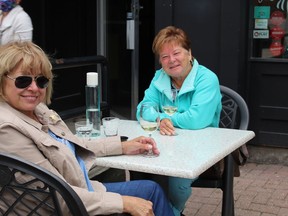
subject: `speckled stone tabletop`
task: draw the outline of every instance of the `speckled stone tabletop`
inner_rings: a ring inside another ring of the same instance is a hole
[[[100,157],[96,159],[95,164],[100,166],[117,168],[121,169],[145,172],[150,173],[187,178],[195,178],[214,164],[229,154],[233,151],[253,138],[255,135],[253,131],[240,130],[217,128],[207,128],[199,130],[192,130],[176,129],[178,136],[163,136],[157,131],[152,134],[152,136],[155,140],[160,151],[160,155],[157,157],[149,158],[142,155],[124,155],[118,156]],[[143,135],[148,135],[141,127],[137,121],[121,120],[120,122],[119,135],[123,136],[127,136],[131,139]]]

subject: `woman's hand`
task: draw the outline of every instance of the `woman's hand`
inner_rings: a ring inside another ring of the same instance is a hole
[[[134,216],[154,216],[153,209],[153,205],[151,201],[148,201],[141,198],[129,196],[122,196],[123,202],[123,211],[124,213],[128,213]]]
[[[153,153],[157,155],[161,154],[160,153],[157,147],[156,143],[153,138],[151,138],[142,136],[128,141],[122,142],[122,150],[123,154],[131,155],[140,154],[141,154],[147,151],[148,150],[152,149]]]
[[[159,128],[160,132],[160,134],[165,135],[170,135],[168,136],[175,135],[176,131],[175,133],[175,129],[173,125],[173,124],[170,119],[166,118],[165,118],[161,120]]]

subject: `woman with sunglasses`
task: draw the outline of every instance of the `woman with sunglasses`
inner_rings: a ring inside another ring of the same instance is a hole
[[[32,23],[30,16],[26,13],[22,7],[20,6],[21,0],[0,0],[0,12],[1,10],[0,17],[0,45],[6,44],[7,43],[11,41],[20,40],[27,40],[32,41],[33,26]]]
[[[49,109],[46,104],[50,103],[52,88],[52,68],[49,60],[41,48],[31,42],[10,42],[0,47],[0,151],[14,154],[41,166],[64,179],[76,192],[82,200],[87,209],[89,215],[106,215],[116,213],[126,213],[139,216],[150,215],[167,216],[174,215],[171,207],[160,186],[154,182],[145,180],[103,184],[97,181],[89,180],[87,172],[92,166],[94,160],[98,156],[125,154],[140,154],[151,148],[155,154],[160,154],[153,139],[146,137],[139,137],[122,143],[119,137],[113,137],[89,140],[79,138],[72,133],[56,112]]]

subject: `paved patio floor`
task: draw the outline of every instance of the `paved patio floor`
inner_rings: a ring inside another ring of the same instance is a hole
[[[235,214],[235,216],[288,216],[288,166],[278,165],[270,165],[251,163],[247,163],[245,166],[241,167],[241,176],[234,179]],[[185,216],[221,216],[222,192],[220,189],[211,189],[193,188],[192,196],[191,196],[184,212]]]

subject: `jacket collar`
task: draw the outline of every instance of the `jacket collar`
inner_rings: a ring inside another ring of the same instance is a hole
[[[24,121],[39,130],[47,131],[48,130],[48,126],[52,125],[56,125],[57,123],[61,121],[61,119],[59,115],[54,111],[53,110],[49,110],[45,104],[41,103],[37,106],[35,110],[35,114],[41,123],[38,122],[29,117],[16,109],[15,109],[5,102],[1,102],[3,107],[10,111],[14,116],[17,116]]]
[[[194,82],[195,84],[195,79],[197,75],[198,67],[199,69],[199,64],[197,60],[195,58],[194,60],[193,67],[184,81],[184,82],[180,90],[179,95],[189,92],[193,91],[195,89]],[[165,89],[170,88],[171,88],[171,81],[170,76],[167,75],[163,68],[160,69],[161,72],[158,78],[157,79],[154,83],[156,88],[161,92]]]
[[[31,118],[14,108],[9,105],[9,104],[5,102],[1,102],[2,105],[1,106],[3,107],[13,114],[13,116],[17,116],[18,117],[29,124],[39,129],[40,131],[42,128],[42,124],[38,122],[37,122]]]

